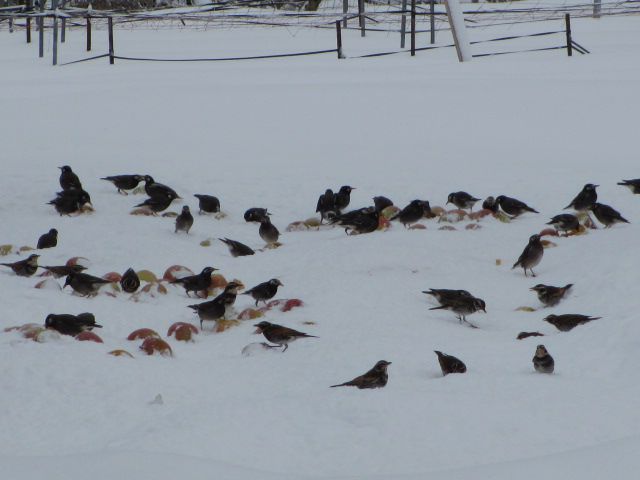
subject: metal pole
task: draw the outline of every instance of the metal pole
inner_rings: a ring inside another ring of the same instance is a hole
[[[114,57],[113,26],[113,22],[112,17],[108,17],[108,31],[109,53],[109,61],[111,65],[113,65],[115,61]]]
[[[26,19],[26,41],[27,43],[31,43],[31,18],[29,17],[27,18]]]
[[[570,14],[566,13],[568,14],[565,14],[566,34],[566,40],[567,52],[568,56],[572,56],[572,46],[571,31]]]
[[[416,30],[416,0],[411,0],[411,56],[415,56],[416,40],[415,36]]]
[[[10,17],[9,20],[9,32],[12,33],[13,33],[14,30],[13,25],[13,17]]]
[[[336,24],[337,46],[337,51],[338,59],[343,59],[344,57],[342,51],[342,45],[341,28],[340,21],[336,19]]]
[[[91,51],[92,45],[91,46],[92,40],[91,23],[91,19],[89,15],[86,18],[86,49],[87,51]]]
[[[61,20],[61,43],[65,43],[66,37],[66,17],[62,17]]]
[[[407,0],[402,0],[402,4],[401,29],[401,39],[400,48],[405,48],[406,25],[406,18]]]
[[[43,15],[38,17],[39,40],[39,58],[43,58],[44,54],[44,19]],[[42,14],[44,11],[44,0],[40,0],[40,13]]]
[[[57,61],[58,39],[58,19],[56,14],[54,12],[53,21],[53,50],[52,55],[53,53],[52,63],[54,66],[57,65]]]
[[[435,0],[430,0],[430,43],[433,44],[435,43]]]
[[[358,0],[359,18],[360,25],[361,31],[361,37],[365,37],[366,33],[365,17],[364,15],[365,11],[364,6],[364,0]]]

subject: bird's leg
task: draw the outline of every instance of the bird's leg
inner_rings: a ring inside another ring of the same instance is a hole
[[[536,277],[536,275],[533,271],[531,267],[530,270],[533,277]]]
[[[256,300],[255,305],[257,308],[258,306],[258,300]]]
[[[289,345],[285,343],[284,346],[282,353],[283,353],[287,350],[288,346]]]

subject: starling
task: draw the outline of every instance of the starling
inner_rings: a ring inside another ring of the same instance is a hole
[[[193,225],[194,219],[192,215],[188,206],[183,206],[182,211],[176,218],[175,227],[175,234],[179,231],[184,231],[188,234],[190,229]]]
[[[171,282],[171,283],[181,285],[185,290],[188,297],[190,292],[195,292],[197,294],[202,291],[207,292],[211,285],[211,274],[218,269],[211,267],[205,267],[199,274],[182,277]]]
[[[121,287],[124,292],[129,293],[135,293],[140,286],[140,280],[138,276],[132,268],[128,268],[122,276],[120,282]]]
[[[538,211],[530,207],[523,202],[514,198],[509,197],[501,195],[496,198],[496,202],[502,209],[505,213],[511,216],[516,217],[526,212],[539,213]]]
[[[462,297],[466,297],[470,298],[474,297],[466,290],[442,289],[428,289],[430,290],[421,292],[428,295],[432,295],[438,302],[442,304],[446,304],[457,300]]]
[[[428,201],[418,200],[417,199],[412,201],[403,209],[394,216],[389,219],[392,220],[398,219],[405,227],[420,220],[426,214],[431,213],[430,205]]]
[[[227,308],[234,304],[238,289],[241,285],[235,282],[229,282],[222,293],[210,301],[203,302],[199,304],[190,305],[187,307],[194,310],[198,315],[200,319],[200,326],[203,327],[203,321],[214,321],[224,317]]]
[[[630,223],[624,218],[623,218],[619,212],[613,208],[607,205],[595,202],[588,208],[590,208],[600,223],[605,224],[605,228],[609,228],[617,223]]]
[[[539,235],[535,234],[531,236],[527,245],[518,259],[511,269],[513,269],[519,266],[524,269],[525,276],[527,276],[527,269],[531,271],[532,276],[536,276],[532,269],[534,267],[540,263],[544,253],[544,249]]]
[[[289,343],[301,338],[307,337],[308,338],[318,338],[318,337],[297,331],[293,329],[265,321],[262,321],[255,325],[257,329],[255,333],[262,333],[266,339],[268,341],[279,346],[284,346],[283,352],[287,350]]]
[[[541,284],[539,284],[529,289],[536,292],[539,300],[547,307],[551,307],[557,305],[565,296],[568,291],[574,284],[568,284],[563,287],[558,287]]]
[[[461,323],[464,322],[472,327],[477,328],[477,327],[466,320],[466,316],[481,310],[486,313],[486,304],[482,299],[471,296],[462,295],[462,296],[447,298],[442,298],[440,306],[430,308],[429,310],[437,310],[442,309],[454,312]]]
[[[499,205],[497,204],[496,200],[493,196],[489,196],[483,201],[482,208],[482,209],[491,211],[493,213],[497,213],[499,209]]]
[[[58,167],[61,171],[59,182],[63,191],[71,190],[72,189],[81,190],[82,186],[80,181],[78,177],[72,170],[70,166],[66,165],[67,166]]]
[[[11,263],[0,263],[0,265],[10,267],[17,276],[28,277],[34,275],[37,270],[38,266],[38,261],[39,255],[35,254],[31,254],[28,258],[18,261]]]
[[[331,189],[327,189],[324,194],[320,195],[317,202],[316,212],[319,212],[321,216],[321,224],[324,219],[334,215],[337,213],[336,210],[335,197],[334,193]]]
[[[548,352],[544,345],[538,345],[534,356],[532,360],[535,370],[540,373],[545,373],[549,374],[553,373],[554,369],[554,359]]]
[[[261,301],[265,303],[276,295],[279,286],[284,286],[279,280],[274,278],[267,281],[259,284],[243,293],[243,294],[247,294],[252,296],[255,301],[256,308],[258,306],[258,302]]]
[[[266,217],[271,214],[264,208],[257,207],[253,207],[246,210],[244,214],[244,218],[246,222],[255,222],[259,223]]]
[[[260,237],[269,245],[272,245],[278,242],[278,239],[280,234],[278,230],[271,222],[269,216],[264,216],[260,222],[259,233]]]
[[[619,182],[616,184],[627,187],[631,190],[632,193],[636,194],[640,194],[640,179],[633,179],[629,180],[624,180],[621,182]]]
[[[139,182],[143,180],[143,176],[135,174],[131,175],[126,174],[124,175],[119,175],[103,177],[100,179],[104,180],[109,181],[117,188],[118,193],[126,195],[128,193],[124,190],[133,190],[138,186]]]
[[[143,202],[139,204],[135,205],[135,207],[144,207],[149,209],[154,213],[158,213],[167,209],[175,198],[178,198],[172,195],[168,195],[158,194],[147,199]]]
[[[466,192],[462,191],[451,193],[448,197],[447,204],[452,203],[460,209],[467,209],[472,210],[473,207],[480,199],[474,197]]]
[[[597,198],[597,194],[596,189],[599,185],[590,184],[586,184],[581,191],[564,209],[572,208],[577,211],[583,211],[587,210],[596,202]]]
[[[220,211],[220,202],[218,198],[214,196],[202,194],[194,194],[194,197],[198,198],[199,202],[199,213],[202,214],[203,212],[208,213],[215,213]]]
[[[551,220],[546,225],[552,225],[557,231],[562,232],[569,232],[578,230],[580,226],[578,218],[572,214],[562,214],[552,217]]]
[[[330,220],[330,223],[336,223],[345,227],[345,233],[350,234],[355,234],[370,233],[378,229],[380,212],[374,207],[366,207],[356,210],[354,210],[344,214],[337,215]]]
[[[433,351],[437,354],[439,363],[442,371],[443,376],[453,373],[466,373],[466,365],[459,359],[453,356],[445,354],[439,351]]]
[[[388,376],[387,369],[391,362],[381,360],[376,363],[374,367],[364,374],[355,378],[352,380],[341,384],[333,385],[330,387],[354,386],[360,389],[382,388],[388,383]]]
[[[81,189],[69,189],[71,190],[66,190],[56,193],[56,198],[47,203],[53,205],[56,210],[60,215],[69,215],[78,212],[86,204],[90,204],[91,200],[89,194],[85,191]]]
[[[37,249],[53,248],[57,246],[57,242],[58,232],[56,229],[50,229],[48,232],[40,236],[37,245]]]
[[[180,198],[176,191],[169,187],[163,184],[155,182],[155,180],[150,175],[146,175],[142,178],[145,182],[145,191],[149,197],[162,196],[170,196],[174,199],[178,199]]]
[[[73,265],[68,265],[54,266],[43,266],[42,268],[48,271],[56,278],[60,278],[68,275],[72,273],[80,273],[87,268],[79,264]]]
[[[255,253],[251,248],[244,244],[238,241],[233,240],[226,238],[220,238],[218,239],[227,245],[232,256],[234,257],[252,255]]]
[[[49,314],[45,320],[45,327],[55,330],[61,334],[66,335],[75,336],[84,331],[89,331],[95,328],[102,328],[102,326],[95,323],[95,318],[93,314],[87,312],[76,315],[66,314]]]
[[[350,201],[350,193],[356,188],[346,185],[340,188],[337,194],[335,194],[334,199],[335,209],[339,212],[345,209],[349,205]]]
[[[70,273],[66,278],[63,288],[70,286],[74,291],[82,296],[90,297],[97,295],[98,292],[101,286],[105,284],[111,283],[110,281],[84,273]]]
[[[584,315],[577,314],[573,314],[553,315],[554,314],[546,316],[543,320],[555,326],[559,330],[564,332],[569,331],[578,326],[594,320],[600,319],[602,317],[592,317]]]
[[[382,212],[386,207],[393,206],[393,202],[389,199],[387,197],[381,196],[377,196],[373,198],[375,208],[378,212]]]
[[[244,288],[242,284],[234,281],[230,281],[225,287],[222,293],[221,293],[215,298],[226,307],[231,307],[235,302],[239,289]]]

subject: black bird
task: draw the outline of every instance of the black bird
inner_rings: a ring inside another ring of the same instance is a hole
[[[63,288],[70,286],[74,291],[82,296],[90,297],[97,295],[98,292],[101,286],[105,284],[111,283],[110,281],[84,273],[70,273],[66,278]]]
[[[156,182],[150,175],[146,175],[142,178],[145,182],[145,191],[149,197],[154,197],[158,196],[163,197],[169,196],[173,199],[177,199],[181,198],[173,189],[163,184]]]
[[[82,186],[80,181],[78,177],[72,170],[70,166],[66,165],[61,167],[57,167],[61,170],[61,174],[59,180],[61,187],[64,191],[74,189],[81,190]]]
[[[539,234],[534,234],[529,238],[529,242],[516,262],[512,267],[513,269],[519,266],[524,269],[525,276],[527,276],[527,269],[531,271],[532,276],[536,276],[532,269],[534,267],[540,263],[544,253],[544,249]]]
[[[262,333],[267,340],[268,341],[279,346],[284,346],[283,352],[287,350],[289,343],[301,338],[318,338],[318,337],[311,335],[283,326],[265,321],[262,321],[255,325],[257,329],[255,333]]]
[[[378,229],[380,211],[374,207],[365,207],[342,214],[337,215],[331,218],[330,223],[333,224],[338,224],[345,227],[345,233],[350,234],[370,233]]]
[[[84,331],[89,331],[95,328],[101,328],[103,327],[95,322],[95,316],[91,313],[86,312],[77,315],[67,314],[49,314],[45,320],[45,327],[55,330],[61,334],[66,335],[75,336]]]
[[[578,219],[575,215],[571,214],[562,214],[552,217],[551,220],[546,225],[552,225],[557,231],[562,232],[569,232],[578,230],[580,225]]]
[[[383,196],[377,196],[373,198],[375,208],[378,212],[382,212],[384,209],[390,206],[393,206],[393,202],[388,198]]]
[[[387,385],[388,379],[387,367],[392,363],[381,359],[376,363],[374,367],[362,375],[357,377],[350,381],[341,384],[333,385],[331,387],[354,386],[360,389],[366,389],[381,388]]]
[[[592,317],[584,315],[578,314],[564,314],[562,315],[549,315],[543,319],[545,321],[555,326],[559,330],[564,332],[569,331],[576,327],[576,326],[584,324],[594,320],[600,319],[602,317]]]
[[[601,224],[605,225],[605,228],[609,228],[617,223],[629,223],[618,211],[611,207],[607,205],[595,202],[589,207]]]
[[[56,278],[60,278],[68,275],[72,273],[80,273],[87,268],[79,264],[78,264],[67,266],[68,265],[55,266],[43,266],[42,268],[48,271]]]
[[[463,297],[474,298],[469,292],[465,290],[445,289],[430,289],[427,291],[421,291],[428,295],[432,295],[440,304],[445,304],[457,301],[459,298]]]
[[[632,193],[636,194],[640,194],[640,179],[633,179],[629,180],[623,180],[622,182],[618,182],[617,184],[623,186],[624,186],[630,189]]]
[[[278,239],[280,234],[278,229],[271,222],[269,216],[264,216],[260,222],[259,233],[260,237],[269,245],[272,245],[278,242]]]
[[[538,211],[530,207],[526,204],[520,200],[502,195],[501,195],[496,198],[496,202],[502,209],[506,214],[516,217],[526,212],[539,213]]]
[[[327,189],[324,194],[320,195],[318,199],[316,211],[320,213],[321,217],[321,224],[324,219],[336,214],[336,209],[335,194],[331,189]]]
[[[403,209],[394,216],[389,219],[392,220],[398,219],[405,227],[420,220],[426,214],[431,212],[429,201],[417,200],[417,199],[412,201]]]
[[[577,211],[582,211],[587,210],[596,202],[597,198],[597,194],[596,189],[599,185],[590,184],[590,183],[585,185],[581,191],[564,209],[572,208]]]
[[[440,306],[430,308],[429,310],[434,310],[445,309],[454,312],[461,323],[464,322],[475,328],[475,326],[466,320],[466,316],[481,310],[486,313],[486,304],[482,299],[471,296],[472,297],[464,296],[448,298],[445,301],[444,297]]]
[[[205,212],[206,213],[215,213],[220,211],[220,202],[218,198],[214,196],[203,194],[194,194],[194,197],[198,198],[199,202],[199,213]]]
[[[554,359],[548,352],[544,345],[538,345],[534,356],[532,360],[535,370],[540,373],[545,373],[549,374],[553,373],[554,369]]]
[[[493,196],[489,196],[483,201],[482,208],[483,209],[488,210],[494,213],[497,213],[499,209],[499,205],[497,204],[496,200]]]
[[[443,376],[453,373],[465,373],[467,369],[465,364],[459,359],[451,355],[445,354],[439,351],[434,351],[438,357],[438,359],[442,372]]]
[[[183,206],[182,211],[176,218],[175,227],[175,234],[179,231],[184,231],[188,234],[190,229],[193,225],[194,219],[192,215],[188,206]]]
[[[60,215],[68,215],[80,211],[85,204],[91,204],[91,199],[88,193],[81,189],[71,189],[56,193],[56,198],[47,203],[53,206]]]
[[[284,286],[279,280],[274,278],[268,281],[261,283],[250,289],[242,293],[244,294],[251,295],[255,301],[256,308],[259,302],[261,301],[265,303],[276,295],[279,286]]]
[[[215,298],[227,308],[233,306],[236,300],[239,288],[240,289],[245,287],[242,284],[234,281],[230,281],[225,287],[222,293],[221,293]]]
[[[244,218],[246,222],[255,222],[260,223],[264,218],[271,214],[264,208],[257,207],[253,207],[246,210],[244,214]]]
[[[356,188],[346,185],[340,188],[337,194],[335,194],[334,199],[335,209],[339,212],[345,209],[349,205],[350,201],[350,193]]]
[[[185,290],[188,297],[190,292],[195,292],[195,293],[208,291],[211,285],[211,274],[218,269],[211,267],[205,267],[199,274],[182,277],[171,282],[173,284],[181,285]]]
[[[234,257],[251,255],[255,254],[254,250],[242,243],[238,241],[233,240],[226,238],[220,238],[218,239],[227,245],[232,256]]]
[[[238,289],[241,285],[235,282],[229,282],[224,291],[212,300],[192,305],[188,305],[188,307],[194,310],[199,316],[201,329],[205,320],[210,321],[214,321],[224,317],[226,311],[235,301]]]
[[[131,190],[135,189],[138,185],[144,178],[143,176],[135,174],[131,175],[126,174],[124,175],[119,175],[103,177],[101,179],[111,182],[117,189],[118,193],[126,195],[128,193],[124,190]]]
[[[541,284],[538,284],[529,289],[536,292],[539,300],[547,307],[551,307],[557,305],[565,296],[573,284],[568,284],[563,287],[558,287]]]
[[[35,254],[31,254],[28,258],[18,261],[11,263],[0,263],[0,265],[10,267],[17,276],[28,277],[34,275],[37,270],[38,266],[38,261],[39,255]]]
[[[140,280],[138,276],[132,268],[128,268],[122,276],[120,282],[121,288],[127,293],[135,293],[140,286]]]
[[[175,198],[177,198],[172,195],[168,195],[158,194],[147,199],[143,202],[139,204],[135,205],[135,207],[145,207],[155,213],[158,213],[167,209]]]
[[[48,232],[40,236],[37,245],[37,249],[53,248],[57,246],[57,242],[58,232],[56,229],[50,229]]]
[[[460,209],[468,209],[472,210],[475,203],[481,199],[474,197],[466,192],[463,191],[453,192],[448,197],[447,204],[452,203]]]

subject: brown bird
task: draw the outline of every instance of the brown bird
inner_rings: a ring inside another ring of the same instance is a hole
[[[433,351],[437,354],[439,363],[443,374],[443,376],[453,373],[466,373],[466,365],[459,359],[453,356],[445,354],[439,351]]]
[[[272,245],[278,242],[279,236],[280,235],[279,231],[271,222],[269,216],[264,216],[260,223],[259,232],[260,237],[268,244],[266,245]]]
[[[554,369],[554,359],[548,352],[544,345],[538,345],[534,356],[532,360],[535,370],[540,373],[545,373],[549,374],[553,373]]]
[[[525,276],[527,276],[527,269],[531,271],[532,276],[536,276],[532,269],[534,267],[538,265],[543,257],[544,251],[540,236],[537,233],[531,236],[527,245],[518,259],[511,269],[513,269],[519,266],[524,269]]]
[[[564,332],[569,331],[578,326],[589,322],[595,320],[602,318],[600,317],[592,317],[584,315],[578,314],[573,314],[553,315],[554,314],[546,316],[543,320],[555,326],[559,330]]]
[[[194,219],[192,215],[188,206],[183,206],[182,211],[176,218],[175,225],[175,234],[179,231],[184,231],[188,234],[190,229],[194,223]]]
[[[79,264],[73,265],[68,265],[54,266],[46,266],[40,267],[48,271],[56,278],[60,278],[68,275],[72,273],[80,273],[87,268]]]
[[[486,304],[482,299],[471,296],[461,296],[444,298],[446,297],[441,297],[441,305],[439,306],[430,308],[429,310],[445,309],[454,312],[461,323],[464,322],[474,328],[478,328],[466,320],[466,316],[481,310],[486,313]]]
[[[387,385],[388,379],[387,367],[392,363],[381,359],[376,363],[374,367],[362,375],[357,377],[350,381],[341,384],[333,385],[330,387],[354,386],[360,389],[366,389],[381,388]]]
[[[258,328],[254,333],[262,333],[268,341],[279,346],[284,346],[283,353],[287,350],[289,343],[301,338],[318,338],[318,337],[297,331],[293,329],[265,321],[261,321],[260,323],[253,325]]]
[[[38,266],[37,262],[40,255],[35,254],[31,254],[28,258],[18,261],[11,263],[0,263],[0,265],[6,266],[11,268],[16,275],[25,277],[29,277],[36,273]]]
[[[540,336],[544,336],[544,334],[537,332],[520,332],[517,337],[517,340],[522,340],[534,336],[532,337]]]
[[[538,284],[533,287],[529,289],[537,293],[538,298],[545,306],[550,307],[557,305],[565,296],[568,291],[574,284],[568,284],[563,287],[558,287],[541,284]]]

